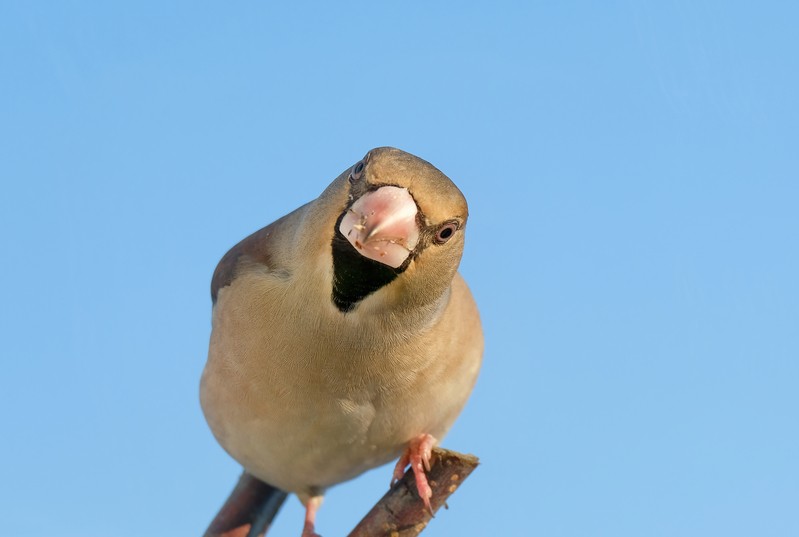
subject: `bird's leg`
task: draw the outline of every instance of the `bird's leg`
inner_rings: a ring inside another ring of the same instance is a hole
[[[392,486],[403,476],[406,466],[410,464],[415,476],[417,491],[425,506],[428,512],[432,514],[432,509],[430,503],[430,499],[432,496],[432,490],[429,485],[425,472],[430,470],[430,461],[432,454],[432,449],[438,441],[431,434],[421,434],[411,440],[396,465],[393,473]]]
[[[311,497],[306,504],[306,512],[304,526],[302,534],[302,537],[322,537],[315,532],[315,522],[316,514],[323,500],[323,496],[320,495]]]

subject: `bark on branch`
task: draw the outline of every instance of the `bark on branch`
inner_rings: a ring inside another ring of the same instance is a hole
[[[415,537],[425,529],[432,516],[425,508],[416,491],[416,484],[413,472],[409,469],[401,480],[393,486],[362,520],[349,535],[349,537]],[[477,457],[434,447],[431,468],[427,475],[433,493],[430,504],[435,514],[442,505],[446,507],[446,500],[459,487],[462,482],[479,464]]]

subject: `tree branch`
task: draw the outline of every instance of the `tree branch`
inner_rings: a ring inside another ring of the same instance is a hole
[[[415,537],[422,532],[432,517],[417,494],[414,473],[409,469],[401,480],[393,486],[362,520],[349,535],[349,537]],[[433,492],[431,503],[434,514],[442,505],[446,507],[446,500],[457,489],[460,484],[479,464],[477,457],[434,447],[431,468],[427,474],[428,480]]]

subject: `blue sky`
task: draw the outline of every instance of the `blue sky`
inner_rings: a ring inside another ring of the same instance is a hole
[[[5,534],[18,536],[199,535],[235,482],[239,468],[214,442],[200,411],[197,392],[210,328],[209,280],[217,260],[237,240],[318,195],[332,179],[374,146],[395,145],[433,162],[456,182],[469,199],[471,214],[462,269],[480,304],[487,340],[484,368],[472,399],[443,445],[481,456],[482,464],[423,535],[670,536],[799,535],[799,323],[799,150],[799,44],[796,5],[789,2],[616,2],[374,3],[64,2],[38,3],[9,0],[0,7],[0,240],[5,307],[0,308],[3,372],[0,376],[0,506]],[[386,489],[391,470],[384,467],[329,491],[317,528],[328,537],[344,534]],[[292,498],[269,535],[299,535],[302,509]]]

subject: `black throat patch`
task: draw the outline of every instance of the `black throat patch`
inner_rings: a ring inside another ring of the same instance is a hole
[[[352,310],[360,300],[393,281],[407,267],[407,262],[395,269],[377,261],[365,257],[344,237],[338,229],[338,222],[332,242],[333,272],[333,282],[332,299],[337,308],[344,313]]]

